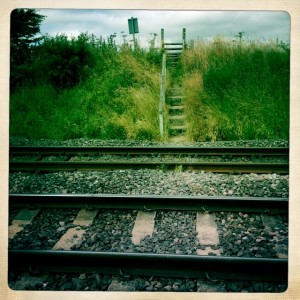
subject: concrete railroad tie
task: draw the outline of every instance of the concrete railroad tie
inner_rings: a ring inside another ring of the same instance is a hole
[[[200,255],[208,255],[209,253],[213,253],[217,255],[220,255],[220,249],[215,250],[210,247],[219,245],[219,235],[217,230],[217,226],[215,220],[215,214],[213,213],[208,214],[208,213],[197,212],[197,218],[196,229],[198,234],[197,237],[198,241],[201,245],[205,246],[205,250],[197,249],[197,254]]]
[[[156,211],[145,212],[143,211],[139,211],[136,218],[134,226],[132,232],[132,236],[131,241],[132,239],[133,244],[137,245],[140,244],[140,241],[147,236],[152,236],[154,229]]]
[[[26,209],[22,209],[17,215],[13,221],[12,220],[12,225],[9,226],[9,227],[8,233],[9,239],[13,239],[15,235],[19,232],[23,230],[24,226],[30,224],[40,211],[39,209],[32,210]]]
[[[61,249],[66,250],[70,250],[78,241],[82,239],[82,237],[85,232],[85,230],[80,228],[81,227],[78,227],[74,228],[69,228],[67,231],[53,247],[52,249],[54,250]],[[81,209],[78,214],[76,218],[73,222],[74,225],[83,226],[87,226],[91,225],[98,211],[96,210],[91,210]]]

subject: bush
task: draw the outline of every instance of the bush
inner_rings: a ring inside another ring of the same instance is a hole
[[[36,60],[29,66],[27,83],[11,93],[11,104],[10,111],[11,121],[10,134],[38,138],[68,139],[84,137],[88,138],[111,139],[141,138],[158,139],[158,111],[160,67],[158,68],[153,61],[149,61],[148,55],[145,50],[138,48],[134,51],[127,46],[117,48],[112,37],[105,40],[97,39],[93,36],[82,35],[77,38],[69,39],[63,35],[52,38],[45,38],[44,43],[35,49]],[[23,110],[30,113],[32,117],[29,121]],[[19,129],[21,123],[27,125]]]
[[[42,45],[37,49],[37,53],[40,57],[40,63],[45,73],[45,78],[55,87],[59,89],[70,88],[76,85],[87,77],[89,68],[92,68],[95,63],[95,57],[93,54],[92,48],[89,44],[89,36],[82,34],[77,38],[72,38],[70,39],[64,35],[57,36],[54,38],[46,37]]]

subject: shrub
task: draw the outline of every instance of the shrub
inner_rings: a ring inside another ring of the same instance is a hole
[[[52,38],[45,38],[44,43],[35,50],[36,59],[28,71],[31,79],[24,85],[11,94],[11,126],[10,131],[11,135],[21,135],[29,137],[64,139],[85,137],[89,138],[114,139],[138,138],[157,139],[159,88],[159,75],[160,69],[154,63],[149,61],[146,50],[138,48],[134,51],[127,46],[117,48],[112,37],[105,40],[97,39],[93,36],[82,35],[77,38],[69,39],[63,35]],[[28,121],[22,109],[36,116]],[[20,123],[26,123],[26,126],[19,130]],[[43,95],[38,91],[43,89]]]

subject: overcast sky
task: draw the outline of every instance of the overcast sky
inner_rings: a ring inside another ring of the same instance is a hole
[[[157,41],[157,46],[160,39],[160,32],[163,27],[165,31],[165,40],[175,42],[181,40],[182,32],[182,28],[186,28],[187,36],[187,40],[207,39],[215,36],[218,34],[228,37],[234,37],[240,32],[244,32],[244,37],[250,39],[261,40],[278,39],[289,43],[290,35],[290,18],[288,14],[284,12],[258,11],[166,11],[144,10],[82,10],[42,9],[38,12],[46,17],[41,26],[41,33],[53,36],[64,33],[70,36],[78,36],[78,34],[87,32],[105,38],[112,34],[117,33],[117,41],[121,40],[122,31],[127,35],[127,39],[131,39],[128,30],[128,19],[132,17],[138,18],[139,32],[136,36],[143,45],[148,45],[153,33],[158,34]]]

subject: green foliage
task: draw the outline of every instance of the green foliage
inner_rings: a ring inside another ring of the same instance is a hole
[[[47,137],[52,135],[53,125],[51,122],[51,116],[50,114],[57,105],[56,99],[57,99],[55,90],[49,85],[40,85],[33,88],[24,86],[22,89],[19,89],[11,95],[10,100],[10,134],[14,136],[21,136],[29,138]],[[48,123],[48,127],[44,125]]]
[[[35,52],[36,58],[35,62],[28,66],[28,75],[26,85],[11,93],[10,118],[10,134],[32,138],[68,139],[81,137],[107,139],[124,139],[128,138],[145,139],[157,139],[159,135],[158,128],[159,74],[160,70],[153,61],[148,59],[148,52],[138,47],[134,52],[129,46],[123,45],[120,49],[116,46],[112,37],[105,40],[83,34],[77,38],[69,39],[64,34],[53,38],[45,37],[43,44],[37,47]]]
[[[41,37],[35,37],[40,31],[40,23],[44,20],[45,16],[38,14],[36,10],[32,9],[14,9],[11,14],[10,41],[10,84],[12,89],[14,89],[19,85],[21,85],[24,80],[31,72],[31,65],[34,60],[33,52],[34,44],[40,41]]]
[[[189,128],[188,132],[191,139],[196,141],[215,140],[260,139],[274,139],[279,138],[288,139],[289,133],[289,48],[287,44],[270,42],[266,43],[241,41],[241,36],[239,42],[230,42],[217,36],[211,43],[200,43],[193,49],[186,51],[183,59],[184,63],[184,84],[186,88],[188,106],[193,107],[188,115]],[[191,84],[191,77],[196,78],[200,78],[201,84]]]
[[[161,64],[161,51],[152,47],[149,51],[142,49],[137,42],[134,51],[127,43],[117,46],[112,35],[107,39],[82,34],[72,39],[63,34],[55,37],[44,37],[40,44],[30,46],[30,55],[31,59],[17,65],[12,64],[11,82],[12,88],[10,98],[10,135],[34,138],[66,139],[83,137],[105,139],[136,139],[159,140],[159,127],[158,114]],[[187,134],[192,141],[228,140],[241,139],[268,139],[279,138],[288,139],[289,125],[289,46],[283,43],[261,43],[244,41],[241,36],[238,41],[230,42],[219,37],[208,43],[198,43],[195,47],[184,52],[182,60],[176,69],[168,71],[168,81],[183,84],[186,96],[186,117],[188,124]]]
[[[147,53],[146,51],[146,57],[147,61],[151,63],[153,65],[158,66],[156,67],[161,67],[162,53],[161,49],[151,48],[150,49]]]
[[[55,38],[45,37],[43,44],[37,50],[38,54],[40,54],[40,61],[44,63],[44,73],[47,80],[55,87],[59,89],[71,88],[87,77],[88,71],[95,63],[95,59],[92,48],[89,44],[89,38],[86,34],[82,34],[75,38],[70,39],[64,35],[56,36]]]
[[[11,16],[10,39],[12,50],[11,57],[12,61],[21,62],[23,58],[27,59],[25,55],[28,55],[28,51],[30,47],[30,44],[39,41],[40,38],[33,37],[40,32],[40,23],[44,20],[45,16],[39,15],[36,10],[32,9],[16,9],[12,11]]]

